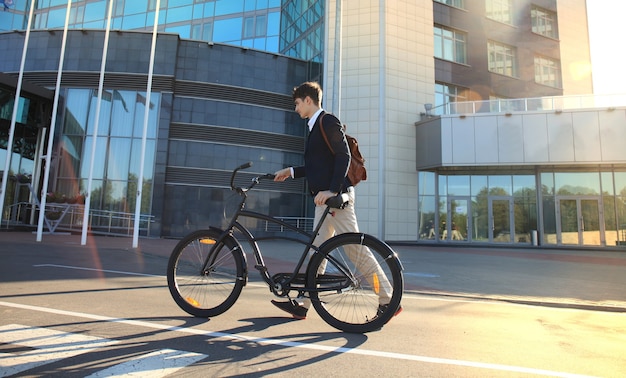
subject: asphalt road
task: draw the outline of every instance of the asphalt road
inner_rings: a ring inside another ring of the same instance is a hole
[[[626,375],[626,322],[624,256],[618,252],[540,251],[394,246],[404,263],[407,289],[403,301],[404,311],[379,332],[358,335],[339,332],[327,325],[313,312],[305,321],[294,321],[268,303],[273,296],[251,271],[251,281],[234,307],[224,314],[208,320],[189,317],[170,298],[164,277],[167,257],[176,240],[141,239],[139,249],[130,248],[130,239],[94,237],[83,247],[78,236],[46,235],[41,243],[31,234],[0,231],[0,376],[111,376],[131,373],[141,376],[381,376],[497,376],[587,376],[620,377]],[[293,258],[290,247],[273,244],[266,262],[280,265]]]

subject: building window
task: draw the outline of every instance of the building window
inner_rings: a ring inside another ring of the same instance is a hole
[[[148,3],[148,9],[149,11],[153,11],[156,10],[156,6],[157,0],[149,0]],[[168,1],[166,0],[161,0],[160,3],[160,9],[167,9],[168,7]]]
[[[457,114],[462,109],[458,109],[459,103],[469,101],[469,89],[464,87],[457,86],[450,84],[439,82],[435,82],[435,97],[434,112],[436,115],[447,114]]]
[[[466,34],[458,31],[441,26],[434,26],[434,45],[435,57],[438,58],[465,64],[467,60],[466,55]]]
[[[258,16],[245,17],[243,27],[244,25],[243,38],[250,38],[261,37],[266,36],[267,24],[267,15],[256,15]]]
[[[120,17],[124,15],[124,1],[126,0],[117,0],[113,5],[113,16],[116,17]]]
[[[501,22],[509,24],[513,23],[512,17],[513,13],[513,7],[512,0],[486,0],[486,16],[491,19]]]
[[[534,60],[535,72],[535,82],[541,84],[557,88],[561,88],[561,70],[559,61],[544,57],[540,56],[535,56]]]
[[[205,23],[193,24],[191,31],[191,38],[197,40],[201,40],[209,42],[212,41],[212,27],[213,25],[210,21]]]
[[[548,37],[556,39],[558,38],[557,18],[556,13],[533,5],[531,8],[532,32]]]
[[[459,8],[464,9],[464,1],[462,0],[434,0],[434,1],[451,6]]]
[[[507,76],[516,77],[517,75],[516,52],[515,47],[510,46],[489,40],[488,45],[488,68],[490,72],[502,74]]]

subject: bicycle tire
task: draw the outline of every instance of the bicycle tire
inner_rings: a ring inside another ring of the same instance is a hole
[[[352,333],[365,333],[381,329],[396,313],[399,308],[403,292],[403,277],[401,264],[394,251],[386,244],[370,235],[359,233],[348,233],[333,237],[320,246],[319,251],[312,256],[307,271],[307,287],[316,288],[309,292],[313,306],[324,321],[336,329]],[[388,304],[384,310],[379,313],[379,304]],[[375,260],[378,264],[380,271],[371,262]]]
[[[175,247],[169,259],[167,273],[168,287],[173,299],[182,310],[196,317],[213,317],[223,313],[233,306],[238,298],[247,279],[245,258],[237,241],[231,237],[226,237],[220,248],[214,251],[210,264],[205,270],[204,265],[213,247],[220,236],[222,231],[211,229],[194,231],[182,239]]]

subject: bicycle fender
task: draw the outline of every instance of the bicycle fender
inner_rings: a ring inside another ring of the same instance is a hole
[[[244,273],[243,282],[243,286],[246,286],[248,281],[248,267],[246,255],[242,246],[239,242],[238,239],[231,235],[227,235],[225,239],[229,239],[236,245],[237,253],[239,253],[242,259],[243,265],[243,275]],[[209,226],[209,229],[223,234],[225,231],[217,227]]]

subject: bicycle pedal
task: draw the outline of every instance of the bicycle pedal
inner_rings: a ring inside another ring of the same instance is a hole
[[[268,270],[266,266],[262,265],[255,265],[255,269],[256,269],[262,272],[266,272]]]

